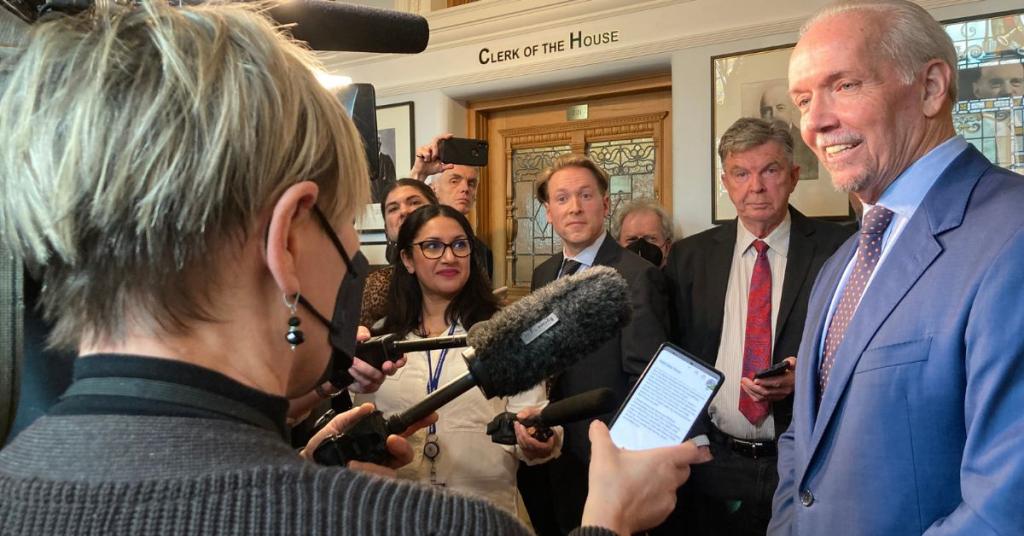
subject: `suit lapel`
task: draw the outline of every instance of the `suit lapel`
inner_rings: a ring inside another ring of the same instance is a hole
[[[804,216],[794,208],[790,207],[791,219],[791,229],[786,271],[784,275],[782,292],[776,321],[775,340],[778,341],[806,278],[806,274],[810,268],[815,251],[816,244],[812,238],[815,230]]]
[[[974,148],[970,147],[955,160],[937,181],[895,243],[865,292],[837,352],[826,391],[813,426],[809,452],[815,452],[825,433],[863,352],[895,307],[899,304],[925,271],[944,250],[936,236],[961,224],[970,194],[984,170],[990,165]],[[816,383],[817,365],[812,380]],[[841,276],[845,263],[838,270]],[[806,393],[815,389],[800,389]],[[824,326],[818,325],[819,335]],[[837,277],[831,289],[837,284]]]
[[[538,280],[533,282],[531,291],[536,290],[550,283],[556,279],[564,258],[563,253],[559,253],[551,257],[551,259],[547,266],[543,266],[544,271],[538,274],[539,276]]]
[[[611,266],[616,266],[623,249],[610,235],[606,233],[604,240],[594,259],[594,265]]]
[[[707,287],[703,290],[706,299],[695,301],[704,304],[704,309],[710,316],[707,323],[710,332],[719,334],[719,343],[723,325],[723,313],[733,255],[736,244],[737,220],[733,220],[720,226],[714,235],[714,244],[706,256],[705,271],[707,275]],[[717,344],[715,355],[717,358]]]

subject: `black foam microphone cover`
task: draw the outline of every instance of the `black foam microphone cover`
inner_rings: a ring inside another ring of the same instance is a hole
[[[489,320],[475,325],[467,333],[467,341],[476,355],[468,363],[475,382],[488,397],[510,396],[529,389],[544,379],[561,372],[615,336],[631,319],[631,305],[626,281],[615,269],[604,266],[594,266],[575,275],[560,278],[503,309]]]
[[[268,13],[272,19],[282,24],[295,24],[290,30],[293,37],[307,43],[313,50],[388,53],[419,53],[425,49],[429,40],[429,26],[425,18],[417,15],[390,10],[378,9],[323,0],[291,0],[271,8]]]

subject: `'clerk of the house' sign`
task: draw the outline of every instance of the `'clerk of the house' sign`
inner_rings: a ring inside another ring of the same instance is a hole
[[[523,58],[527,58],[602,45],[619,42],[619,30],[587,33],[581,31],[570,32],[568,39],[539,43],[516,48],[497,50],[493,51],[489,48],[482,48],[479,52],[478,58],[481,65],[513,61]]]

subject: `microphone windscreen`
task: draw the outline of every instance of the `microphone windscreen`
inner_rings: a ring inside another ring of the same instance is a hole
[[[598,388],[551,403],[542,410],[539,415],[538,424],[549,427],[565,424],[595,417],[614,411],[616,404],[616,398],[612,390],[607,388]]]
[[[613,267],[595,266],[572,276],[562,277],[499,311],[490,320],[475,324],[467,333],[467,343],[475,349],[476,358],[470,361],[471,371],[479,386],[488,397],[509,396],[528,390],[548,377],[564,370],[615,336],[632,316],[627,282]]]
[[[429,38],[429,26],[425,18],[414,14],[340,3],[324,0],[290,0],[271,8],[267,13],[280,24],[295,24],[289,29],[293,37],[307,43],[313,50],[391,53],[420,53],[426,48]]]

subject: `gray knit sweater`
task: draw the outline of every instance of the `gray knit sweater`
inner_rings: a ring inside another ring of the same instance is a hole
[[[199,534],[236,535],[275,534],[329,535],[338,534],[528,534],[527,529],[511,516],[484,502],[406,482],[385,479],[343,469],[320,467],[302,460],[272,432],[244,424],[201,418],[112,415],[46,416],[21,433],[12,444],[0,452],[0,534],[35,535]],[[604,529],[579,529],[575,534],[612,534]]]

